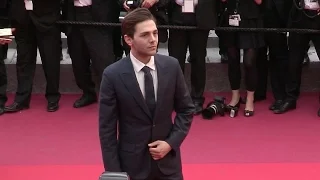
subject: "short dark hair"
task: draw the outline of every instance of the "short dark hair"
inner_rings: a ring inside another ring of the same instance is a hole
[[[156,24],[156,20],[149,10],[146,8],[138,8],[128,13],[125,17],[123,21],[121,26],[122,34],[130,37],[134,37],[133,36],[135,32],[135,26],[139,23],[149,20],[153,20]]]

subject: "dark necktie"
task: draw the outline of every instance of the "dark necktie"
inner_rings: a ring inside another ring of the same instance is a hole
[[[142,70],[144,73],[145,91],[145,100],[148,107],[150,111],[152,116],[154,116],[155,108],[156,107],[155,94],[153,80],[152,76],[150,72],[150,68],[146,66],[145,65],[142,69]]]

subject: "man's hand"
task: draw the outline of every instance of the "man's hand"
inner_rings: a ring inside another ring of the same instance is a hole
[[[158,141],[153,142],[149,144],[148,143],[150,153],[152,156],[154,160],[158,160],[161,159],[170,152],[172,148],[171,147],[167,142],[158,140]]]
[[[127,1],[124,1],[123,6],[126,11],[130,11],[130,9],[127,5],[127,3],[126,5]]]
[[[12,40],[10,36],[2,36],[4,37],[0,37],[0,45],[3,45],[8,44],[12,42]],[[15,28],[11,28],[11,32],[14,33],[16,29]]]
[[[8,37],[0,37],[0,45],[3,45],[8,44],[12,42],[12,41],[13,40]]]
[[[144,0],[141,6],[143,8],[151,8],[154,4],[158,2],[160,0]]]

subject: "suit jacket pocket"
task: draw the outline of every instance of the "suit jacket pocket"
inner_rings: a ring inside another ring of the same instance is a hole
[[[136,144],[124,143],[120,143],[120,147],[119,152],[120,162],[121,170],[128,173],[131,176],[136,176],[140,174],[144,169],[144,166],[146,163],[143,157],[144,157],[144,154],[139,151]]]
[[[130,153],[134,153],[135,151],[135,144],[127,143],[120,143],[120,151],[129,152]]]
[[[175,152],[170,152],[163,158],[159,160],[158,161],[158,165],[160,170],[163,174],[168,175],[174,174],[179,172],[182,171],[181,160],[180,154],[180,150],[179,150]]]

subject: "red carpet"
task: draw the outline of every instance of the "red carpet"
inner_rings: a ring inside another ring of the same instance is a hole
[[[318,94],[307,93],[302,95],[296,110],[283,115],[275,115],[267,110],[272,99],[256,104],[256,113],[254,117],[244,118],[241,111],[237,118],[217,117],[210,121],[202,120],[200,116],[196,117],[189,135],[182,147],[183,167],[186,180],[208,179],[213,180],[302,180],[320,179],[320,120],[317,116],[318,102]],[[22,180],[26,179],[35,180],[96,180],[101,172],[103,171],[98,136],[97,104],[86,108],[78,109],[72,108],[72,103],[79,96],[73,95],[62,95],[60,110],[54,113],[46,113],[46,101],[42,95],[34,95],[31,104],[31,109],[14,114],[6,114],[0,117],[0,180]],[[209,94],[206,99],[211,99],[213,95]],[[12,95],[8,101],[12,102]]]

